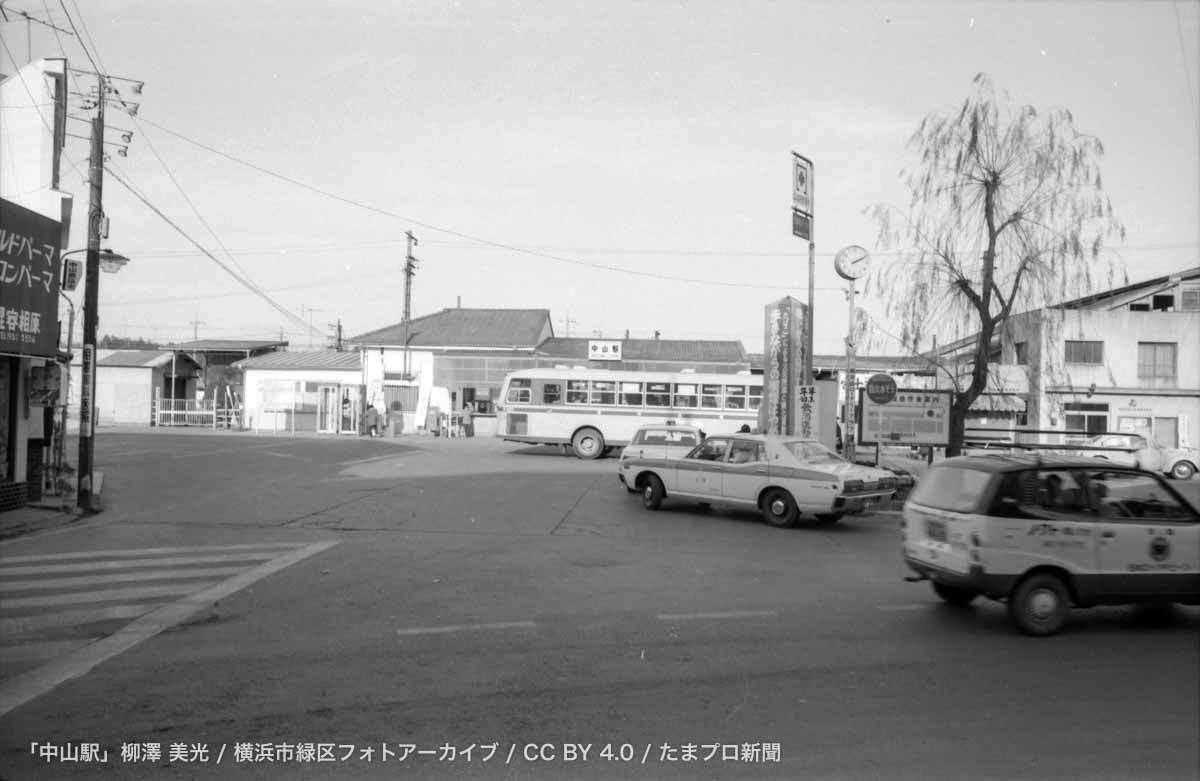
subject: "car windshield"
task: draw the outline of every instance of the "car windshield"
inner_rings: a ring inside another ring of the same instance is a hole
[[[920,480],[911,496],[912,502],[930,507],[955,512],[971,512],[975,511],[984,495],[993,476],[991,473],[972,469],[953,467],[934,467]]]
[[[785,448],[801,461],[806,463],[827,464],[845,463],[845,461],[833,451],[818,442],[797,440],[783,443]]]

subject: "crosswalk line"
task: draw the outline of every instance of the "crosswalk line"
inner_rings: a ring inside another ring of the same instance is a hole
[[[110,584],[162,580],[182,580],[223,577],[237,574],[245,569],[245,566],[235,567],[164,569],[134,572],[123,572],[112,574],[58,578],[39,578],[16,581],[0,581],[0,588],[4,593],[45,589],[58,589],[101,586]]]
[[[285,553],[283,550],[274,552],[217,554],[194,556],[177,556],[149,559],[109,560],[84,563],[58,564],[49,564],[37,566],[19,566],[13,567],[0,565],[0,579],[34,575],[145,568],[178,567],[197,564],[212,564],[241,561],[246,562],[269,560]],[[4,587],[0,581],[0,590]]]
[[[137,604],[112,605],[75,610],[59,610],[35,614],[0,618],[0,637],[7,638],[19,637],[47,630],[78,626],[109,621],[135,619],[157,608],[162,603],[146,602]]]
[[[54,658],[66,653],[75,651],[99,639],[94,637],[79,639],[26,643],[0,648],[0,665],[7,665],[19,662],[40,661]]]
[[[35,554],[14,556],[0,555],[0,565],[19,563],[111,557],[133,557],[166,555],[182,553],[198,553],[218,551],[243,551],[265,549],[292,550],[304,547],[307,543],[254,543],[223,545],[201,545],[185,547],[170,547],[123,549],[113,549],[47,554]]]
[[[0,595],[0,609],[9,610],[107,602],[141,601],[188,594],[200,589],[214,585],[216,581],[193,582],[169,585],[123,588],[38,596],[34,597],[6,598]]]

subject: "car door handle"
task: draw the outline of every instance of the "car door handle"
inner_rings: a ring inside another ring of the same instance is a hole
[[[1115,531],[1110,530],[1106,530],[1101,533],[1101,538],[1115,538]]]

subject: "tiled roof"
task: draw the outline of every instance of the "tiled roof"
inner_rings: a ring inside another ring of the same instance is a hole
[[[239,369],[272,370],[342,370],[358,372],[361,368],[361,357],[358,351],[341,352],[331,351],[298,351],[296,352],[274,352],[241,360],[232,365]]]
[[[548,334],[552,334],[549,309],[495,309],[449,308],[436,313],[413,319],[408,326],[409,345],[413,347],[455,347],[534,348]],[[402,322],[346,339],[351,344],[403,346],[405,330]]]
[[[177,354],[169,350],[109,350],[101,349],[97,351],[97,366],[136,368],[154,368],[171,363],[173,354],[177,363],[187,363],[196,366],[195,361],[183,354]]]
[[[174,349],[192,352],[250,352],[283,348],[288,346],[288,341],[234,340],[221,340],[201,340],[170,345],[167,346]]]
[[[748,357],[741,342],[737,340],[681,340],[659,339],[625,339],[621,340],[597,340],[602,341],[620,341],[622,347],[621,354],[624,361],[665,361],[719,363],[748,363]],[[538,347],[534,355],[541,357],[588,361],[590,338],[549,338]]]

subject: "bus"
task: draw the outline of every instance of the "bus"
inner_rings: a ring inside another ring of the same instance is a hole
[[[746,374],[701,374],[685,370],[681,372],[648,372],[603,370],[586,367],[559,367],[517,370],[505,377],[497,409],[497,435],[507,441],[552,445],[570,445],[578,459],[593,459],[627,444],[641,425],[671,422],[698,426],[706,434],[735,433],[744,425],[756,428],[763,394],[763,377]]]

